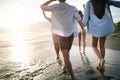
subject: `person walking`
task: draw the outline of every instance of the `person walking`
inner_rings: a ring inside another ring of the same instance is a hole
[[[72,80],[75,80],[75,77],[73,72],[71,63],[70,59],[70,55],[69,54],[73,41],[73,35],[74,31],[77,26],[76,20],[77,22],[78,20],[78,22],[81,26],[82,30],[82,34],[86,33],[85,32],[84,28],[82,27],[84,26],[81,20],[81,18],[79,14],[78,13],[78,9],[77,11],[76,7],[72,6],[65,2],[67,0],[58,0],[59,2],[59,3],[48,5],[52,2],[57,0],[50,0],[46,2],[40,6],[42,10],[47,11],[53,12],[52,13],[52,31],[54,34],[55,35],[59,37],[60,47],[63,55],[64,61],[64,68],[67,68],[69,73],[70,73]]]
[[[90,0],[86,3],[85,8],[85,10],[83,20],[84,25],[89,27],[88,28],[88,29],[90,33],[92,36],[92,47],[97,56],[99,60],[99,63],[97,67],[95,67],[99,70],[104,70],[105,66],[104,63],[105,65],[105,45],[106,37],[111,34],[114,30],[114,26],[112,18],[110,11],[109,6],[107,3],[107,0]],[[98,45],[99,43],[99,47]]]
[[[81,53],[85,54],[86,42],[86,34],[81,34],[81,31],[79,31],[78,36],[78,40],[80,53]],[[81,17],[81,20],[83,20],[83,14],[81,10],[78,11],[78,12]],[[81,42],[83,44],[83,50],[82,51],[84,52],[81,52]],[[83,41],[81,41],[81,40],[82,40]]]

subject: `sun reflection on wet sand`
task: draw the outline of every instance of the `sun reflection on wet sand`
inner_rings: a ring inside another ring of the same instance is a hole
[[[22,34],[18,32],[15,32],[12,39],[11,38],[11,43],[13,46],[11,49],[11,59],[13,62],[17,62],[28,63],[29,61],[30,56],[28,52],[28,46],[26,42],[25,42]]]

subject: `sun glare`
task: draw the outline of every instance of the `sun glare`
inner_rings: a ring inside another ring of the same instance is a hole
[[[1,14],[0,12],[1,16],[0,14],[0,26],[6,27],[8,29],[14,31],[19,31],[24,30],[27,26],[28,28],[28,24],[29,25],[36,22],[41,21],[39,20],[40,18],[39,19],[40,12],[38,7],[38,9],[23,7],[25,6],[14,6],[9,9],[4,10]]]
[[[4,20],[3,24],[7,25],[4,27],[6,27],[12,30],[19,30],[24,29],[27,24],[28,24],[27,21],[26,16],[25,15],[27,14],[23,13],[24,11],[20,9],[14,8],[13,10],[12,8],[9,12],[9,14],[6,14],[5,18],[4,16]]]
[[[13,46],[11,49],[11,58],[13,62],[21,62],[28,63],[29,59],[30,55],[29,57],[28,50],[28,46],[25,42],[23,37],[21,33],[16,33],[18,32],[14,33],[13,37],[11,41],[11,43]]]

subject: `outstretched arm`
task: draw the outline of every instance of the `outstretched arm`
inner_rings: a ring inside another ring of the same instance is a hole
[[[46,19],[51,22],[51,18],[47,17],[44,10],[43,9],[43,14]]]

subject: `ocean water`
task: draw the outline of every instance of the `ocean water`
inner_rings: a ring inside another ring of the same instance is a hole
[[[31,80],[36,76],[42,74],[42,71],[47,67],[55,62],[53,55],[51,55],[52,52],[45,53],[48,52],[46,51],[51,49],[51,47],[53,47],[51,34],[49,32],[44,33],[38,32],[39,33],[25,32],[14,32],[12,33],[8,33],[0,34],[0,80],[23,80],[25,77],[25,80],[28,78]]]

